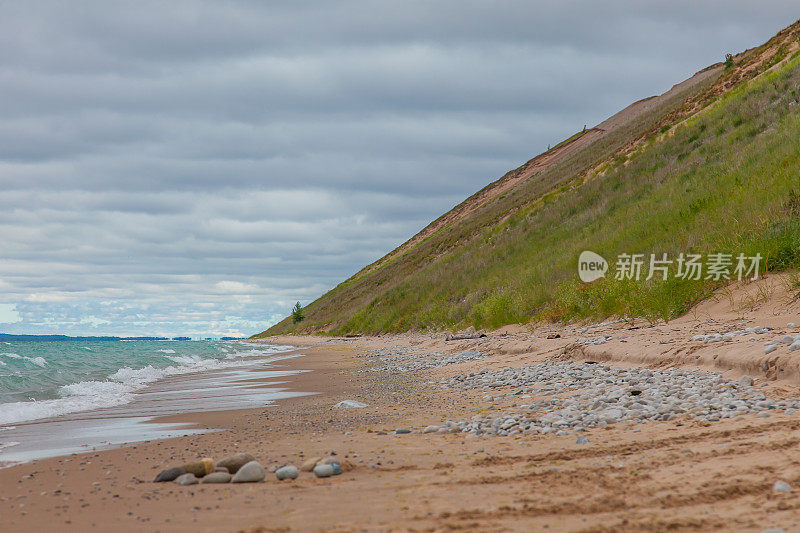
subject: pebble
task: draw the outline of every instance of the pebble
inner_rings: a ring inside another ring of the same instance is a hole
[[[395,434],[407,434],[411,433],[411,430],[407,429],[396,429],[395,432]]]
[[[315,457],[307,459],[300,467],[300,471],[307,472],[311,472],[314,468],[318,462],[322,461],[322,457]]]
[[[586,437],[582,435],[579,435],[576,440],[576,444],[589,444],[589,439]]]
[[[213,472],[215,468],[215,464],[213,460],[209,458],[204,458],[199,461],[187,464],[182,467],[186,472],[191,473],[198,477],[202,477]]]
[[[186,470],[181,467],[175,467],[164,470],[158,474],[154,481],[155,482],[166,482],[173,481],[182,475],[186,473]]]
[[[333,463],[329,465],[333,468],[333,475],[338,475],[342,474],[342,468],[340,464],[338,463]]]
[[[769,345],[764,348],[764,353],[767,354],[771,353],[777,350],[777,346],[773,344],[771,345]]]
[[[234,483],[261,482],[266,477],[266,471],[262,465],[256,461],[251,461],[241,467],[231,481]]]
[[[236,474],[240,468],[251,461],[255,461],[255,457],[248,453],[243,452],[222,459],[216,463],[217,467],[225,468],[230,474]]]
[[[207,475],[202,478],[202,483],[205,484],[207,483],[212,484],[230,483],[232,479],[232,475],[226,471],[224,472],[213,472]]]
[[[776,481],[773,486],[773,491],[776,492],[783,493],[790,492],[791,488],[789,484],[783,481]]]
[[[299,475],[298,469],[295,466],[289,465],[280,468],[274,472],[278,480],[292,479],[296,479]]]
[[[326,464],[321,464],[314,467],[313,472],[318,478],[322,478],[329,477],[334,475],[334,469],[332,465]]]
[[[195,475],[191,473],[186,473],[181,475],[174,480],[175,483],[185,486],[197,484],[199,483],[199,479]]]

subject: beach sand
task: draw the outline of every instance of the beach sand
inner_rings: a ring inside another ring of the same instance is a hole
[[[271,369],[314,370],[291,377],[288,388],[319,394],[287,399],[263,408],[178,415],[162,418],[158,422],[190,422],[219,431],[28,463],[0,470],[0,531],[454,531],[762,531],[773,526],[788,529],[800,522],[800,416],[774,411],[768,418],[746,415],[711,423],[686,417],[642,424],[621,423],[585,431],[589,444],[577,444],[575,434],[475,438],[461,434],[394,434],[395,428],[417,429],[512,407],[518,400],[485,401],[481,391],[454,392],[424,382],[478,370],[565,359],[603,361],[608,365],[694,368],[718,371],[731,380],[750,374],[767,397],[800,397],[797,358],[784,349],[765,356],[762,341],[786,333],[800,333],[800,308],[779,277],[723,294],[670,324],[612,323],[585,332],[565,327],[506,328],[479,339],[447,342],[444,335],[407,334],[347,339],[312,337],[277,338],[272,341],[297,345],[305,356],[276,362]],[[319,479],[303,472],[297,480],[279,482],[268,472],[265,483],[182,486],[151,483],[159,470],[206,456],[216,458],[247,450],[266,466],[301,463],[308,458],[333,453],[356,467],[333,478]],[[459,353],[468,350],[482,351],[488,357],[421,372],[388,373],[371,371],[371,359],[357,356],[371,349],[403,346],[430,352]],[[727,331],[742,324],[774,328],[768,336],[707,345],[690,339],[695,334]],[[347,398],[369,404],[365,409],[335,409],[331,406]],[[581,337],[612,336],[604,345],[580,346],[575,342]],[[768,297],[755,301],[746,298],[766,286],[774,286]],[[772,491],[774,481],[786,481],[793,489],[784,493]]]

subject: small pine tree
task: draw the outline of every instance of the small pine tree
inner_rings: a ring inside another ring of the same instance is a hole
[[[302,307],[299,300],[292,309],[291,315],[293,323],[296,324],[302,321],[305,317],[303,313]]]
[[[725,69],[729,69],[733,67],[734,63],[732,54],[728,53],[725,56]]]

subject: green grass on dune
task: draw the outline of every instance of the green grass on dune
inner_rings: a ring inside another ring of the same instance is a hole
[[[671,275],[669,281],[618,281],[609,278],[585,285],[577,279],[577,257],[583,249],[594,250],[613,263],[619,253],[668,253],[673,260],[678,253],[761,253],[770,271],[800,267],[800,59],[797,54],[782,66],[724,94],[716,103],[663,136],[659,131],[629,157],[617,157],[582,184],[576,180],[589,161],[600,162],[626,139],[606,139],[592,150],[560,163],[467,221],[429,238],[415,249],[370,274],[348,280],[307,308],[308,320],[301,328],[324,328],[332,333],[401,331],[411,329],[493,327],[539,319],[562,320],[624,316],[669,319],[679,315],[720,285],[710,281],[682,281]],[[284,322],[268,332],[291,331]],[[653,123],[656,116],[642,118]]]

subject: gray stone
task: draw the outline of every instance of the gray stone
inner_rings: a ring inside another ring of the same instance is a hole
[[[185,486],[197,484],[199,483],[199,479],[195,475],[191,473],[185,473],[176,478],[174,482],[180,485]]]
[[[276,470],[275,474],[278,480],[292,479],[296,479],[299,475],[299,471],[295,466],[291,465],[287,465]]]
[[[251,461],[241,467],[231,481],[234,483],[239,483],[258,482],[263,481],[266,475],[266,470],[261,464],[256,461]]]
[[[753,378],[749,376],[746,375],[739,379],[738,382],[740,385],[747,386],[752,386],[754,382]]]
[[[326,464],[322,464],[316,466],[313,470],[314,474],[319,478],[323,478],[328,477],[334,475],[334,469],[332,465]]]
[[[579,435],[576,440],[576,444],[587,444],[589,443],[589,439],[586,437],[582,435]]]
[[[342,472],[342,468],[340,464],[338,463],[333,463],[330,465],[333,469],[333,475],[340,475]]]
[[[395,434],[408,434],[412,432],[408,429],[396,429],[395,432]]]
[[[204,484],[208,483],[211,484],[215,484],[230,483],[232,479],[232,475],[227,471],[225,472],[214,472],[203,477],[201,482]]]
[[[241,467],[250,462],[256,460],[250,453],[243,452],[222,459],[216,463],[216,467],[221,467],[227,469],[228,472],[235,475]]]
[[[154,481],[155,482],[166,482],[173,481],[182,475],[186,473],[186,470],[181,467],[175,467],[164,470],[158,474]]]
[[[771,353],[777,350],[777,346],[775,345],[769,345],[764,348],[764,353],[767,354]]]
[[[789,484],[783,481],[776,481],[773,486],[773,491],[776,492],[783,493],[790,492],[791,488]]]
[[[427,434],[430,433],[435,433],[439,430],[439,426],[431,425],[429,426],[427,426],[423,431],[423,433]]]

